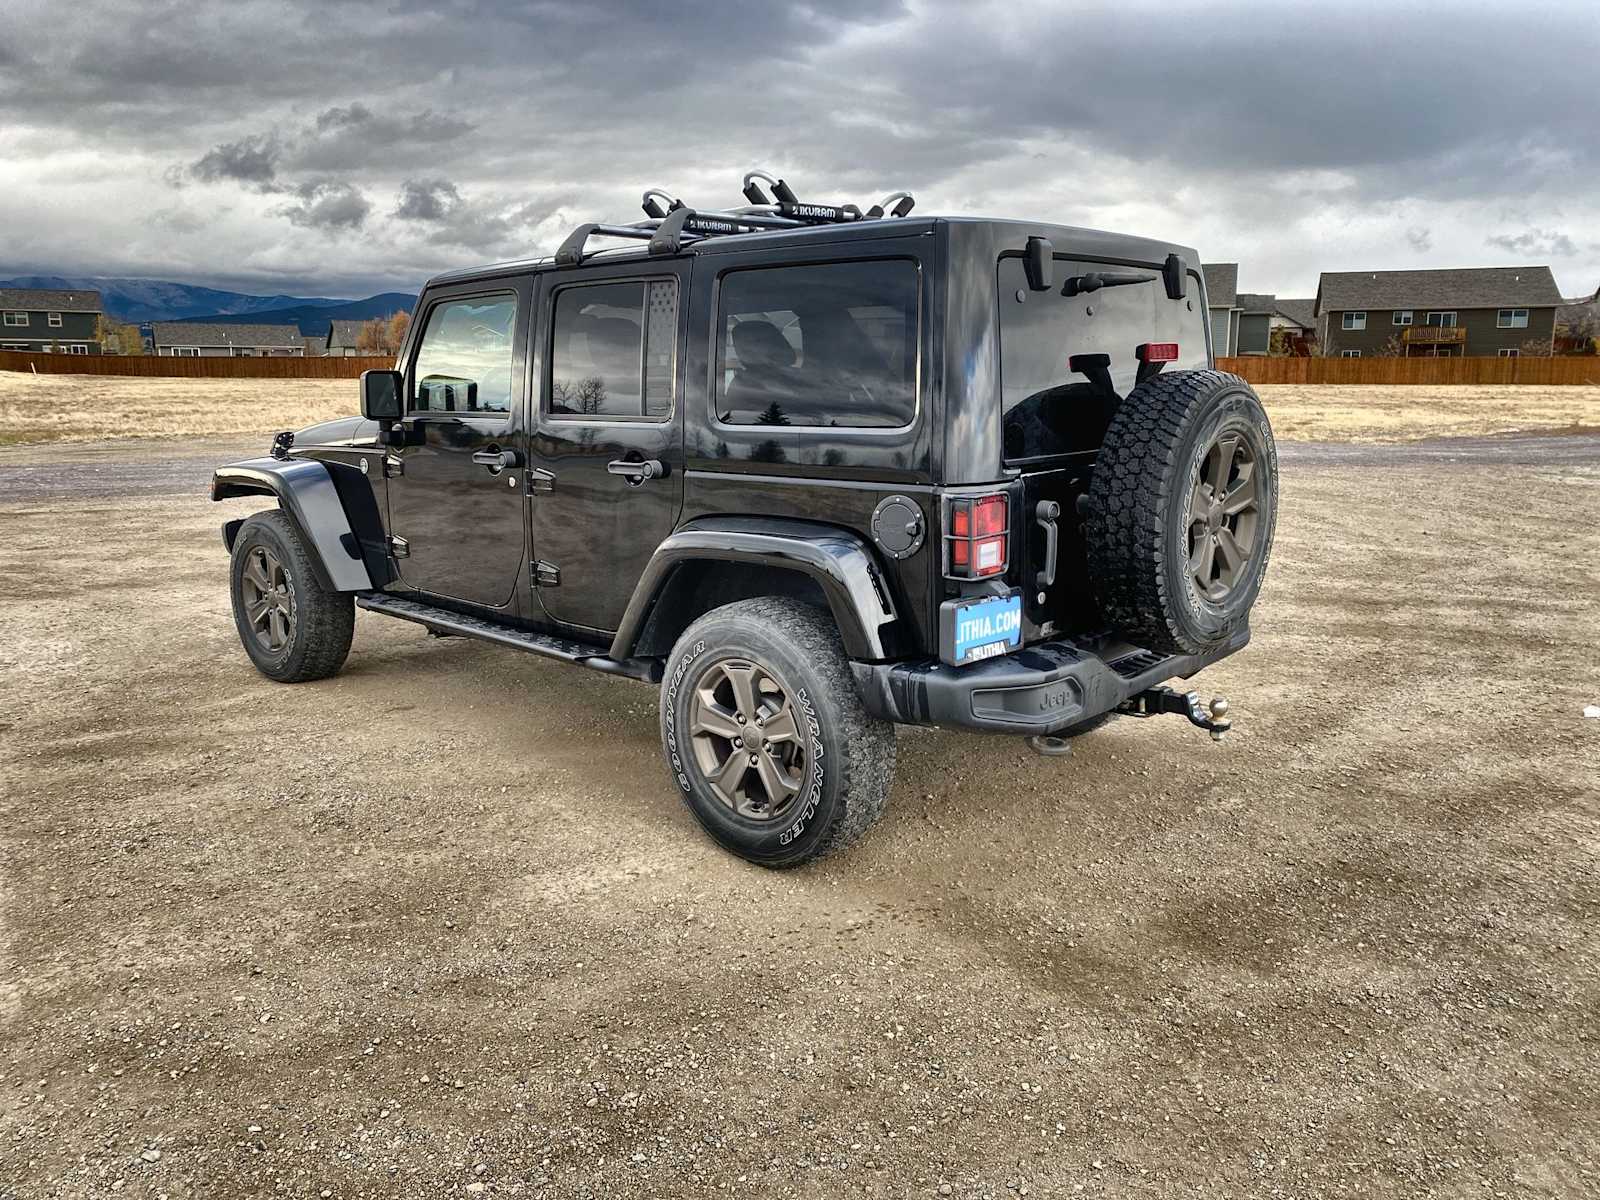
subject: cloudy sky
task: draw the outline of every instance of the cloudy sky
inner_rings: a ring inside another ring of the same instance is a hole
[[[1143,233],[1195,245],[1209,261],[1239,260],[1241,289],[1310,296],[1319,270],[1549,263],[1568,295],[1600,285],[1600,25],[1593,0],[1232,5],[1168,0],[1069,3],[818,0],[806,3],[498,2],[494,0],[76,0],[5,0],[0,6],[0,271],[152,276],[269,293],[352,295],[415,285],[445,267],[547,251],[580,220],[634,216],[642,188],[656,185],[701,206],[735,202],[742,172],[760,166],[788,178],[804,197],[863,203],[902,186],[916,193],[919,211],[1021,216]]]

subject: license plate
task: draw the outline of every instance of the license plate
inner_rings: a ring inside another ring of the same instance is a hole
[[[1004,596],[988,597],[973,601],[948,603],[944,607],[944,659],[954,665],[961,665],[1003,655],[1021,645],[1022,599],[1020,591]]]

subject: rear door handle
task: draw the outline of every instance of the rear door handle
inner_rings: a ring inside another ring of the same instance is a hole
[[[1041,527],[1045,535],[1045,549],[1043,566],[1036,574],[1036,585],[1040,590],[1054,585],[1057,570],[1058,548],[1058,529],[1057,522],[1061,511],[1059,503],[1052,501],[1038,501],[1035,511],[1036,523]]]
[[[607,472],[626,478],[634,486],[651,479],[663,477],[668,474],[668,467],[662,461],[653,459],[641,461],[621,460],[613,460],[607,464]]]
[[[520,466],[520,454],[514,450],[503,450],[492,446],[483,450],[474,452],[471,457],[474,463],[488,468],[491,474],[497,475],[505,469]]]

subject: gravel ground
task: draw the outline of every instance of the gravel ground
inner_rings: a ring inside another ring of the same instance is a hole
[[[347,671],[319,685],[278,687],[251,671],[232,630],[218,522],[254,505],[206,503],[188,466],[158,486],[134,473],[67,495],[0,482],[0,1196],[368,1196],[1580,1196],[1600,1193],[1599,722],[1580,716],[1600,695],[1593,629],[1600,598],[1600,456],[1568,439],[1538,439],[1549,452],[1462,448],[1458,454],[1287,452],[1279,543],[1253,646],[1196,681],[1233,699],[1240,726],[1220,748],[1177,719],[1112,722],[1063,760],[1036,758],[1018,740],[906,731],[888,814],[855,850],[797,873],[770,874],[723,855],[701,836],[666,780],[648,688],[362,615]]]

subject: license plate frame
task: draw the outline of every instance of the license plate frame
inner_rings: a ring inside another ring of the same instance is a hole
[[[945,602],[940,609],[940,659],[951,666],[961,666],[1005,655],[1020,647],[1022,638],[1022,593],[1015,589],[1008,592]]]

